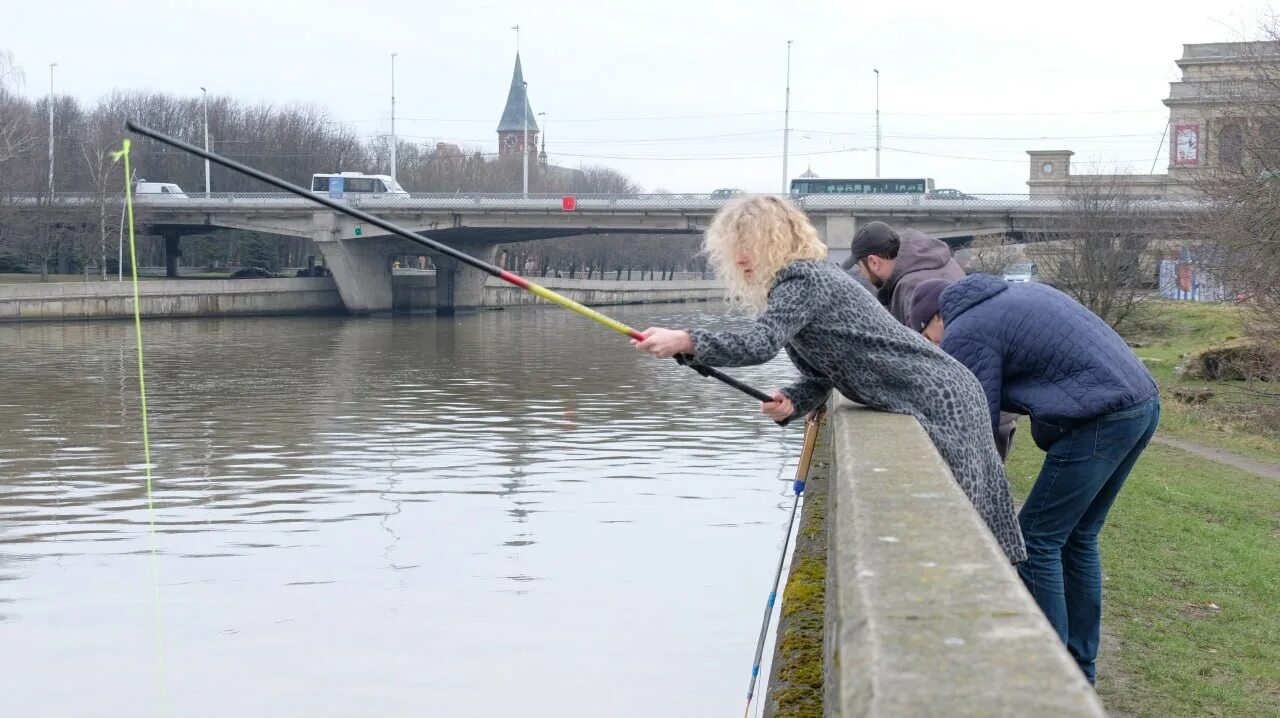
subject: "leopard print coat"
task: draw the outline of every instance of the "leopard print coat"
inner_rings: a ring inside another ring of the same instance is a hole
[[[1004,468],[994,444],[986,398],[976,377],[957,361],[894,319],[870,294],[833,263],[805,260],[790,264],[778,273],[764,312],[745,330],[719,332],[691,330],[695,361],[712,366],[742,366],[766,363],[784,347],[803,378],[781,391],[792,401],[798,417],[820,405],[833,387],[852,400],[878,410],[913,416],[920,422],[961,487],[1013,564],[1024,561],[1026,553]]]

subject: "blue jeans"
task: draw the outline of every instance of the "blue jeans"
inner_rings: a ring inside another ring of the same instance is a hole
[[[1161,415],[1158,398],[1082,424],[1052,443],[1036,482],[1018,515],[1029,557],[1017,567],[1023,581],[1091,684],[1095,679],[1095,666],[1100,634],[1102,591],[1102,572],[1097,540],[1107,515],[1129,473],[1156,430]]]

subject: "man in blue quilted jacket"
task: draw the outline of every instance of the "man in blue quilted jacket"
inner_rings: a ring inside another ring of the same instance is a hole
[[[970,369],[978,378],[986,394],[994,431],[998,427],[1000,410],[1030,415],[1032,439],[1047,453],[1039,475],[1018,516],[1029,558],[1017,567],[1023,581],[1092,684],[1100,631],[1102,578],[1097,540],[1108,512],[1129,473],[1156,430],[1160,414],[1157,386],[1148,370],[1113,329],[1087,309],[1060,291],[1039,283],[1011,284],[990,275],[976,274],[955,282],[934,278],[916,287],[909,324]]]

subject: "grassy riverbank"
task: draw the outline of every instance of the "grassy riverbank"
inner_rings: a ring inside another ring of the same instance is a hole
[[[1280,403],[1254,391],[1243,381],[1208,381],[1186,377],[1178,370],[1188,356],[1243,335],[1245,314],[1238,306],[1179,302],[1162,302],[1155,321],[1151,325],[1130,333],[1129,339],[1140,344],[1134,351],[1144,360],[1161,387],[1163,411],[1160,433],[1231,451],[1260,460],[1280,463]],[[1215,394],[1204,404],[1184,404],[1174,397],[1175,390],[1209,389]],[[1280,387],[1264,384],[1254,387],[1280,393]]]
[[[1280,714],[1280,531],[1280,484],[1166,447],[1154,445],[1147,450],[1117,500],[1102,536],[1105,604],[1104,629],[1115,641],[1105,641],[1098,689],[1111,713],[1126,716],[1272,716]],[[1018,497],[1026,497],[1044,457],[1030,441],[1018,441],[1008,471]]]

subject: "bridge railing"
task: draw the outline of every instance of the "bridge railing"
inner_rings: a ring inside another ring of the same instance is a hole
[[[1007,193],[966,195],[962,197],[937,198],[925,195],[881,194],[813,194],[787,197],[809,211],[870,210],[925,212],[965,212],[976,213],[1030,210],[1049,211],[1070,209],[1070,200]],[[460,193],[413,193],[406,195],[361,195],[348,193],[341,201],[351,206],[380,210],[412,209],[419,210],[462,211],[489,210],[551,212],[565,212],[564,194]],[[715,211],[733,198],[709,194],[575,194],[573,211]],[[285,192],[245,192],[211,193],[187,192],[183,194],[136,194],[135,199],[140,205],[188,210],[213,210],[229,207],[280,207],[301,208],[308,205],[307,200]],[[1198,200],[1133,198],[1138,207],[1156,211],[1190,210],[1202,206]],[[96,203],[100,198],[90,193],[58,192],[54,198],[54,205]],[[32,196],[12,196],[9,201],[32,204],[48,203],[49,199]],[[119,204],[121,197],[108,199],[109,204]]]

